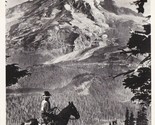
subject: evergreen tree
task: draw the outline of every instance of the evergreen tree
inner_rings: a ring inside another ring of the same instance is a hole
[[[30,74],[27,70],[21,70],[19,66],[16,64],[10,64],[6,65],[6,86],[10,86],[17,83],[19,78],[23,77]]]
[[[135,31],[131,32],[131,37],[128,42],[127,47],[130,50],[128,51],[123,51],[123,53],[130,53],[130,55],[135,56],[136,56],[140,55],[144,57],[144,59],[140,61],[139,65],[133,72],[128,74],[126,78],[124,79],[123,84],[125,87],[126,88],[130,88],[133,93],[135,94],[132,100],[139,100],[140,103],[149,106],[151,102],[151,24],[149,23],[144,25],[143,24],[144,30],[143,32],[137,31]],[[145,2],[147,2],[147,0],[138,0],[134,2],[138,7],[138,9],[137,7],[139,13],[143,13],[144,12],[144,8],[143,7]]]
[[[144,5],[146,1],[147,3],[147,0],[137,0],[133,3],[138,6],[137,11],[138,9],[138,13],[144,13]]]
[[[140,125],[141,121],[141,117],[140,112],[139,110],[137,113],[136,125]]]
[[[147,113],[147,109],[144,107],[143,107],[138,111],[137,116],[137,125],[148,125]]]
[[[135,120],[133,112],[131,112],[130,115],[129,125],[134,125],[134,120]]]
[[[133,68],[135,69],[130,69],[130,70],[124,73],[119,74],[116,76],[114,78],[121,75],[127,76],[126,77],[123,82],[123,85],[127,88],[131,89],[131,90],[134,94],[134,95],[131,99],[132,101],[137,100],[141,103],[140,104],[149,106],[151,102],[151,24],[149,23],[147,24],[143,25],[144,31],[131,31],[131,37],[128,42],[127,44],[127,48],[123,50],[122,51],[121,53],[129,54],[131,56],[138,57],[139,55],[143,56],[143,58],[139,63],[138,67]],[[145,2],[147,2],[147,0],[138,0],[133,3],[139,7],[137,8],[139,13],[143,13],[144,12],[144,8],[143,7]]]
[[[129,112],[128,108],[126,108],[126,112],[125,119],[125,125],[130,125],[130,122],[129,119],[130,121],[129,116]]]

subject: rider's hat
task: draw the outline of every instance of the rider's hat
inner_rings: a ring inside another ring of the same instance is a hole
[[[44,92],[43,96],[46,97],[50,97],[51,95],[48,91],[44,91]]]

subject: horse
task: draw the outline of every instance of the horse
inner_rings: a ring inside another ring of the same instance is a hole
[[[62,110],[57,116],[56,114],[56,119],[54,119],[54,125],[67,125],[70,119],[71,120],[76,120],[80,118],[80,115],[73,103],[74,102],[69,102],[69,105],[67,106],[63,109]],[[22,123],[21,125],[43,125],[36,119],[31,119],[27,121]],[[74,116],[74,118],[71,118],[69,117]]]

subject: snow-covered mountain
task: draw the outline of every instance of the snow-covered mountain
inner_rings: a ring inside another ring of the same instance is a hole
[[[42,60],[41,58],[42,62],[46,60],[53,59],[65,54],[78,50],[82,50],[88,47],[94,46],[98,46],[102,47],[113,44],[115,45],[124,46],[127,42],[130,36],[128,31],[132,28],[137,29],[139,23],[143,21],[141,16],[135,12],[127,8],[117,7],[113,2],[90,0],[57,0],[53,1],[49,0],[44,1],[40,0],[33,1],[29,1],[25,2],[7,10],[7,15],[6,13],[7,21],[7,39],[6,43],[8,55],[11,55],[14,59],[18,57],[19,58],[25,57],[25,54],[30,53],[35,56],[35,55],[39,55],[43,58],[42,56],[47,57]]]

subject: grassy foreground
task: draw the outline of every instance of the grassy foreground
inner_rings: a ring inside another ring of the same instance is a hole
[[[19,81],[21,91],[16,91],[20,89],[16,89],[8,94],[6,99],[7,103],[7,110],[6,108],[7,115],[6,119],[7,121],[7,125],[18,125],[22,122],[31,118],[40,118],[40,110],[42,98],[42,94],[44,90],[49,90],[52,95],[51,101],[52,107],[56,106],[62,109],[67,106],[69,101],[73,101],[79,112],[81,116],[80,120],[74,121],[70,121],[68,125],[101,125],[99,124],[105,125],[110,123],[108,121],[114,120],[115,118],[119,120],[119,125],[123,124],[123,119],[124,121],[126,107],[130,108],[131,110],[135,111],[136,109],[135,105],[131,104],[130,97],[131,93],[123,88],[121,81],[121,79],[112,79],[108,76],[117,71],[118,72],[124,68],[119,66],[115,67],[111,67],[112,71],[108,70],[109,66],[98,65],[94,64],[90,65],[84,65],[78,64],[80,65],[70,65],[52,66],[54,65],[47,66],[35,67],[31,69],[32,75]],[[88,91],[86,91],[88,87]]]

